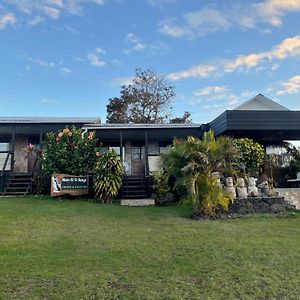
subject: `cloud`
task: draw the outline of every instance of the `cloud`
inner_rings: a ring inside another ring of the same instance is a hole
[[[124,53],[129,54],[130,54],[133,52],[140,52],[146,49],[146,45],[143,43],[142,43],[141,39],[137,37],[137,36],[132,33],[128,33],[125,39],[127,43],[131,44],[131,47],[127,49],[124,50]]]
[[[93,51],[89,53],[88,53],[87,57],[90,62],[91,65],[99,68],[105,65],[106,65],[106,63],[102,58],[102,56],[106,54],[106,53],[102,48],[98,47]]]
[[[88,3],[98,5],[104,5],[106,1],[102,0],[3,0],[3,4],[1,3],[4,7],[15,7],[19,12],[19,13],[27,15],[28,18],[27,23],[32,26],[39,24],[38,20],[40,21],[42,17],[49,18],[56,20],[59,19],[62,14],[77,15],[82,15],[84,11],[84,5]],[[32,21],[36,19],[36,22]]]
[[[60,74],[64,76],[70,75],[72,72],[69,68],[65,67],[64,67],[60,69]]]
[[[43,22],[44,22],[45,19],[44,18],[39,16],[36,16],[30,19],[28,19],[27,24],[29,27],[33,27],[38,25]]]
[[[300,92],[300,75],[296,75],[284,81],[275,82],[277,83],[271,85],[268,90],[268,92],[272,93],[278,96],[289,94],[296,94]]]
[[[26,57],[27,61],[34,63],[44,68],[53,68],[55,67],[55,63],[51,61],[52,62],[48,62],[39,58]]]
[[[221,95],[221,98],[224,98],[224,93],[228,90],[227,86],[209,86],[204,88],[197,90],[199,91],[194,92],[194,95],[197,97],[204,97],[210,96],[211,99],[219,99]]]
[[[197,11],[190,12],[183,15],[183,24],[179,25],[176,24],[176,19],[168,19],[163,21],[159,23],[159,31],[164,34],[179,38],[180,37],[194,38],[203,36],[211,32],[220,31],[218,30],[226,31],[230,29],[232,25],[228,18],[224,16],[222,12],[214,8],[206,7]]]
[[[14,14],[10,13],[5,13],[7,14],[0,15],[0,30],[2,30],[6,28],[7,26],[11,26],[16,25],[14,24],[18,21],[17,20]]]
[[[249,1],[241,4],[236,2],[220,6],[215,5],[205,6],[198,10],[188,12],[183,14],[178,18],[169,18],[161,21],[158,25],[158,31],[166,35],[176,38],[185,38],[192,39],[204,36],[209,33],[220,31],[226,31],[234,27],[242,29],[256,29],[263,33],[270,33],[270,29],[264,27],[269,26],[281,26],[283,22],[283,18],[286,14],[300,11],[300,0],[268,0],[260,2],[252,3]]]
[[[250,91],[246,90],[239,94],[233,93],[228,86],[208,86],[198,90],[193,93],[194,97],[191,101],[191,105],[199,105],[200,103],[202,109],[207,110],[216,109],[221,110],[232,109],[244,100],[253,97],[258,92],[254,91]]]
[[[39,101],[41,105],[42,104],[56,104],[59,102],[57,101],[52,99],[44,98]]]
[[[254,53],[246,55],[240,55],[232,59],[222,60],[215,61],[211,63],[201,64],[186,70],[169,74],[168,77],[171,80],[178,80],[190,78],[203,78],[211,76],[220,76],[225,74],[223,73],[242,72],[252,70],[252,69],[259,70],[263,64],[271,64],[271,69],[278,68],[278,61],[283,60],[290,57],[300,57],[300,36],[294,36],[296,37],[287,38],[270,50],[268,51],[258,53]]]
[[[167,44],[163,42],[156,42],[151,44],[151,43],[147,44],[142,41],[142,39],[141,39],[134,34],[132,33],[128,33],[125,39],[125,42],[131,46],[131,47],[124,50],[122,51],[126,54],[129,55],[133,53],[134,52],[143,52],[149,55],[155,56],[158,55],[162,55],[168,53],[170,49],[169,48]]]
[[[191,36],[192,34],[191,30],[185,26],[181,27],[178,25],[174,24],[174,23],[176,19],[173,18],[171,19],[164,20],[159,23],[159,27],[158,31],[172,37],[177,38],[183,37],[186,36]]]
[[[253,5],[256,9],[257,13],[260,15],[264,22],[271,24],[269,25],[277,26],[281,26],[283,22],[283,17],[287,14],[293,12],[299,12],[300,10],[300,0],[268,0],[263,2],[254,4]]]
[[[238,97],[229,90],[228,86],[210,86],[200,89],[193,93],[196,98],[192,99],[192,104],[194,104],[202,102],[209,102],[225,100],[228,105],[234,105],[238,103],[239,103],[239,101]]]
[[[173,4],[174,3],[178,2],[178,0],[146,0],[147,3],[152,6],[159,7],[157,8],[163,9],[165,5]]]
[[[115,78],[110,81],[109,85],[114,87],[117,86],[117,87],[125,85],[129,85],[133,83],[134,76],[133,78],[133,76],[130,76],[126,77],[119,77]]]
[[[45,6],[44,9],[45,14],[50,17],[54,19],[58,19],[60,15],[60,10],[56,8],[47,6]]]

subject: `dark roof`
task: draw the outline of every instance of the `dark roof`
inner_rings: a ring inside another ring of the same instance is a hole
[[[120,141],[121,134],[124,141],[128,140],[135,141],[143,141],[145,138],[146,131],[149,139],[149,140],[172,141],[174,137],[202,136],[202,126],[199,124],[86,124],[83,128],[88,130],[95,131],[97,138],[103,141]]]
[[[94,117],[0,117],[0,124],[76,124],[95,123],[99,123],[101,119]]]
[[[262,141],[268,141],[293,140],[300,140],[300,111],[266,111],[246,110],[244,111],[240,110],[234,110],[230,111],[226,111],[209,123],[210,128],[214,130],[216,135],[223,135],[221,134],[230,135],[236,137],[248,137]]]
[[[115,123],[112,123],[108,124],[84,124],[83,128],[92,130],[111,129],[109,130],[132,129],[170,129],[189,128],[200,128],[202,124],[189,123],[185,124],[133,124],[125,124]]]

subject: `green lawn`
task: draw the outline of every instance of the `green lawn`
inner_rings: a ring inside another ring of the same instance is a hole
[[[54,199],[38,197],[25,198],[0,198],[0,299],[172,299],[300,299],[300,214],[285,218],[259,217],[247,219],[195,222],[184,217],[190,213],[190,208],[177,206],[171,207],[132,208],[116,205],[103,205],[82,201],[67,201],[61,202]]]

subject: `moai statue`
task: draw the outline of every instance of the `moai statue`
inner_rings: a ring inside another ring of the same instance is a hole
[[[243,199],[247,198],[248,194],[247,191],[247,187],[246,189],[244,178],[238,178],[237,183],[237,192],[238,198]]]
[[[253,177],[249,177],[248,188],[248,196],[251,197],[258,197],[259,194],[258,189],[256,185],[256,183],[257,179]]]
[[[259,190],[260,189],[262,196],[266,196],[267,197],[272,196],[272,191],[269,186],[269,184],[267,180],[263,181],[258,185]]]
[[[222,184],[220,178],[220,173],[218,172],[212,172],[211,174],[212,178],[216,180],[217,184],[220,188],[222,188]]]
[[[227,177],[226,180],[226,192],[230,195],[232,199],[236,199],[236,192],[233,182],[233,178],[231,177]]]

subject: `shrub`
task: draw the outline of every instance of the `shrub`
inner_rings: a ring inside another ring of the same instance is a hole
[[[114,151],[109,151],[105,153],[98,153],[98,158],[96,163],[94,179],[94,186],[95,194],[96,198],[100,200],[103,203],[112,203],[112,201],[118,194],[120,188],[122,184],[123,166],[121,160],[119,159]]]
[[[153,194],[156,205],[165,205],[169,203],[174,202],[175,198],[172,192],[171,191],[169,184],[169,177],[165,172],[161,171],[156,171],[151,173],[154,182],[153,183]]]
[[[82,130],[74,127],[70,128],[67,127],[57,132],[52,132],[48,133],[43,155],[43,159],[42,163],[44,172],[48,175],[55,173],[61,173],[75,175],[84,175],[93,170],[94,168],[96,158],[95,149],[95,140],[94,133],[91,132],[82,136]]]
[[[217,180],[212,177],[212,172],[218,172],[222,173],[225,170],[232,170],[234,166],[234,161],[236,160],[237,150],[232,139],[227,137],[214,138],[213,130],[205,133],[202,140],[194,137],[189,137],[185,140],[181,140],[175,139],[169,150],[162,158],[164,167],[168,175],[175,177],[175,188],[180,189],[185,188],[186,194],[185,198],[190,200],[193,204],[196,213],[212,216],[216,213],[219,208],[226,210],[231,199],[223,191]]]
[[[298,153],[297,157],[294,157],[290,164],[290,168],[294,178],[300,170],[300,156]]]
[[[235,144],[237,148],[239,151],[239,159],[240,161],[244,166],[247,172],[251,176],[257,177],[255,176],[257,176],[259,172],[259,168],[263,165],[264,161],[265,154],[264,147],[261,145],[248,138],[241,138],[243,139],[239,139],[235,140]]]
[[[190,194],[190,196],[186,198],[193,204],[194,209],[197,213],[201,215],[213,217],[217,212],[222,211],[227,211],[229,204],[233,201],[227,193],[223,190],[221,185],[217,181],[217,180],[210,175],[205,175],[200,173],[196,173],[188,179]]]

